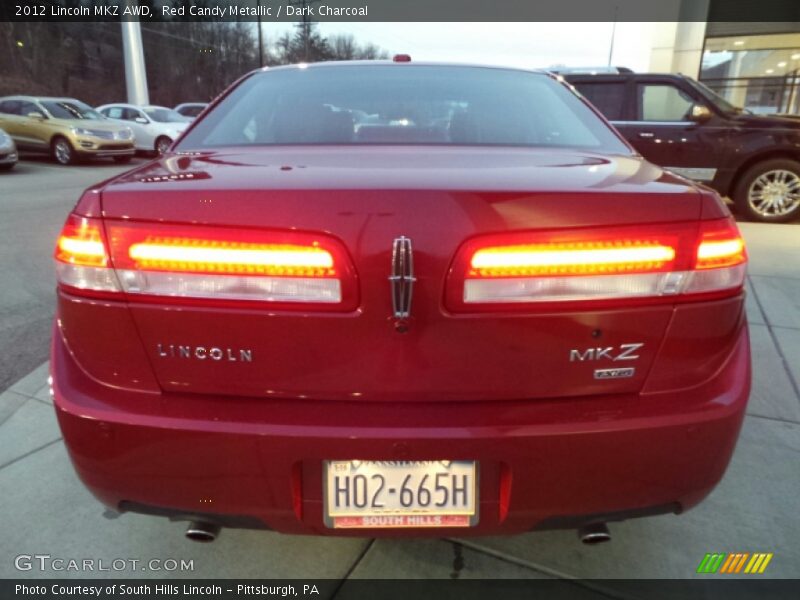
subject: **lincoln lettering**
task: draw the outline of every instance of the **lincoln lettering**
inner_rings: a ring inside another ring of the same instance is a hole
[[[233,362],[252,362],[252,349],[242,349],[186,345],[164,344],[159,343],[157,346],[157,353],[160,358],[168,358],[191,359],[203,360]]]

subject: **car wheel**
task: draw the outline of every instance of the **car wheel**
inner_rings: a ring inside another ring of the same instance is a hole
[[[53,157],[59,164],[66,165],[74,164],[76,161],[76,154],[70,142],[66,138],[58,137],[53,140],[51,148]]]
[[[132,158],[132,156],[116,156],[118,157],[113,157],[114,162],[115,162],[119,164],[126,164],[130,162]]]
[[[14,167],[16,163],[7,163],[9,164],[0,165],[0,171],[6,171],[10,170]]]
[[[755,221],[779,223],[790,221],[800,216],[800,162],[788,159],[773,159],[756,164],[745,172],[737,184],[733,196],[739,214]]]
[[[162,136],[157,139],[155,143],[155,150],[158,155],[162,155],[166,153],[168,149],[172,142],[170,138]]]

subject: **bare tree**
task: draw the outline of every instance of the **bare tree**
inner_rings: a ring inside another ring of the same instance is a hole
[[[316,54],[313,59],[317,61],[328,60],[371,60],[388,58],[388,52],[371,43],[361,45],[357,42],[352,34],[337,34],[329,37],[325,40],[324,50]],[[315,48],[316,42],[312,42],[310,47]],[[291,58],[285,62],[297,62]]]
[[[368,43],[357,50],[355,58],[365,60],[380,60],[389,58],[388,52],[372,43]]]
[[[352,60],[356,58],[356,52],[358,48],[353,35],[349,34],[340,34],[329,37],[329,44],[333,57],[337,60]]]
[[[74,95],[92,105],[124,100],[126,95],[120,26],[115,22],[0,22],[0,95],[25,93],[47,95]],[[209,100],[222,91],[239,76],[259,66],[257,31],[250,22],[220,22],[210,19],[204,20],[141,23],[150,96],[153,103],[169,105],[192,100]],[[372,43],[359,44],[352,35],[344,34],[327,37],[320,34],[316,23],[306,20],[297,24],[293,31],[264,42],[264,62],[270,65],[318,61],[387,58],[387,52]],[[194,0],[197,5],[214,0]]]

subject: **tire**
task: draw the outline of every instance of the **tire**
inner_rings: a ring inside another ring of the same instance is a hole
[[[738,181],[733,192],[733,199],[738,213],[749,220],[774,223],[784,223],[800,217],[800,162],[789,159],[772,159],[758,163],[747,170]]]
[[[154,146],[155,151],[158,156],[164,154],[172,143],[172,141],[169,137],[161,136],[156,139]]]
[[[51,144],[51,155],[59,164],[66,165],[76,164],[77,160],[77,154],[71,144],[66,138],[60,136],[55,138],[54,138]]]
[[[15,163],[8,163],[10,164],[6,164],[0,165],[0,171],[9,171],[17,164]]]
[[[118,157],[113,157],[114,162],[118,164],[127,164],[131,161],[132,157],[133,156],[116,156]]]

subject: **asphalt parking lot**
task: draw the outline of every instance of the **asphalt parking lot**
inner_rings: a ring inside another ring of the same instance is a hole
[[[49,345],[48,339],[54,307],[54,278],[51,259],[54,242],[68,211],[76,202],[81,192],[91,184],[110,177],[129,168],[120,166],[109,160],[71,167],[63,167],[46,157],[30,156],[22,160],[10,171],[0,173],[0,298],[0,391],[4,390],[12,383],[46,359]]]
[[[751,255],[748,282],[748,305],[754,361],[754,387],[742,435],[727,475],[709,499],[683,516],[669,515],[610,525],[613,542],[597,546],[581,546],[573,530],[501,538],[447,539],[417,541],[321,538],[282,535],[278,533],[225,530],[215,544],[199,545],[183,538],[184,524],[136,515],[115,516],[105,512],[76,479],[62,443],[48,393],[46,361],[53,305],[52,245],[67,212],[87,185],[123,170],[112,162],[63,168],[43,159],[23,162],[0,178],[0,350],[0,459],[0,577],[128,577],[261,578],[575,578],[608,579],[605,591],[614,594],[614,578],[671,578],[716,577],[694,573],[707,552],[771,552],[775,555],[763,577],[796,578],[800,568],[800,520],[797,515],[800,480],[800,225],[741,224]],[[161,559],[194,560],[192,572],[127,569],[88,573],[15,569],[15,556],[41,554],[68,559]]]

